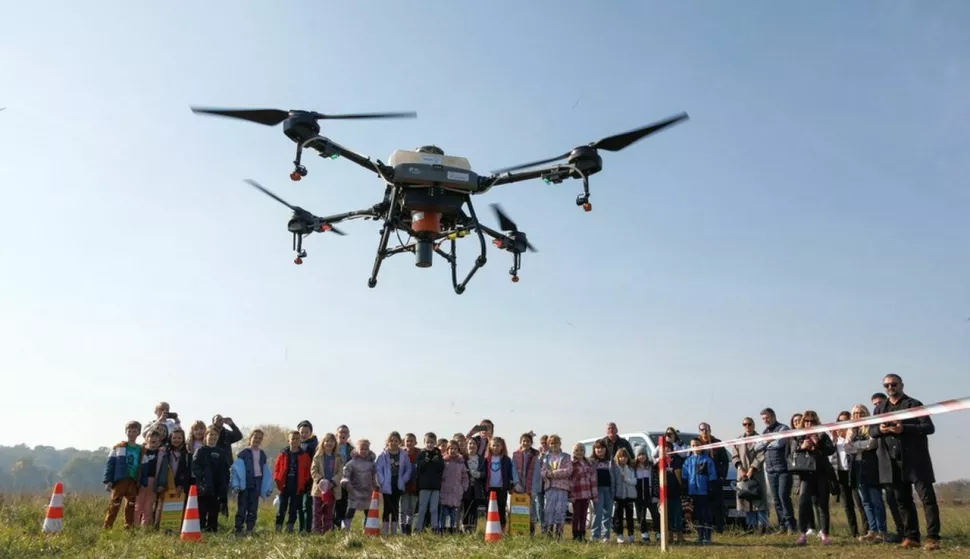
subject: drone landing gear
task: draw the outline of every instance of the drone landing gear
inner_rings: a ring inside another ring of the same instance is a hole
[[[394,222],[399,205],[398,195],[402,191],[394,185],[390,190],[389,196],[387,200],[390,202],[387,215],[381,230],[381,237],[374,263],[371,276],[368,280],[367,284],[370,289],[376,287],[378,274],[383,261],[388,255],[387,247],[392,229],[395,229]]]
[[[519,281],[518,272],[521,266],[521,253],[514,253],[513,256],[514,256],[513,265],[509,272],[511,276],[511,281],[516,284]]]
[[[294,169],[289,175],[292,181],[299,181],[303,177],[307,175],[307,168],[301,164],[301,162],[303,147],[302,143],[297,143],[297,147],[296,156],[294,162]]]
[[[295,232],[293,234],[293,249],[298,254],[294,260],[294,264],[299,265],[303,264],[303,258],[307,258],[307,252],[302,248],[303,234]]]
[[[578,195],[576,201],[577,206],[581,206],[586,212],[590,212],[592,208],[591,204],[589,202],[590,193],[589,188],[589,180],[588,176],[584,174],[582,177],[583,179],[584,194]]]
[[[461,283],[458,282],[457,273],[456,237],[450,238],[450,253],[446,253],[436,244],[434,250],[450,263],[453,286],[456,293],[460,295],[464,293],[467,285],[470,280],[478,270],[486,264],[487,260],[486,242],[483,231],[480,225],[470,197],[466,197],[465,202],[468,207],[471,220],[474,224],[474,229],[480,241],[480,255],[475,259],[475,264]]]

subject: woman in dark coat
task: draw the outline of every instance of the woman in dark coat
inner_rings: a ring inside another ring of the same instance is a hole
[[[830,527],[829,504],[829,483],[828,474],[830,466],[828,459],[836,450],[828,433],[822,432],[793,438],[789,447],[789,469],[798,473],[799,478],[798,521],[800,534],[795,545],[806,545],[807,535],[810,523],[813,519],[813,509],[817,509],[819,518],[818,533],[824,545],[830,545],[829,533]],[[821,424],[816,411],[808,410],[802,416],[801,427],[807,429]],[[794,467],[797,463],[803,467]]]

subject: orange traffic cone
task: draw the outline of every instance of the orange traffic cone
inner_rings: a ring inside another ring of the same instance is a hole
[[[61,531],[63,527],[63,482],[56,482],[51,499],[45,515],[42,529],[43,533],[57,533]]]
[[[380,495],[376,490],[372,494],[372,498],[366,514],[364,525],[364,534],[374,536],[380,535],[379,503]]]
[[[491,491],[489,497],[489,502],[488,506],[485,532],[484,539],[485,542],[496,542],[502,540],[502,531],[499,514],[496,491]]]
[[[201,540],[200,520],[198,506],[198,496],[196,484],[189,487],[190,488],[183,520],[180,538],[183,541],[192,541],[197,542]]]

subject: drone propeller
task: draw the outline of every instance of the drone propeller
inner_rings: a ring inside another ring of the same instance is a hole
[[[520,232],[517,226],[502,210],[498,204],[492,203],[491,207],[495,214],[499,223],[500,230],[510,232],[513,239],[519,238],[525,241],[524,245],[526,249],[532,252],[538,252],[536,248],[527,240],[524,232]]]
[[[418,113],[412,112],[363,113],[330,115],[310,111],[294,110],[286,111],[278,109],[231,109],[213,108],[191,107],[192,112],[199,114],[208,114],[241,119],[269,126],[276,126],[291,116],[300,115],[307,116],[316,120],[335,119],[368,119],[391,118],[415,118]]]
[[[254,180],[246,178],[245,182],[282,204],[286,206],[294,212],[294,218],[304,224],[311,222],[318,218],[313,214],[298,206],[293,206],[274,193],[262,186]],[[347,234],[332,225],[326,224],[328,231],[335,233],[341,236],[345,236]]]
[[[638,141],[643,138],[689,118],[688,113],[681,113],[641,128],[607,137],[588,144],[589,147],[614,152],[619,151]],[[492,172],[492,174],[499,174],[531,167],[548,164],[569,157],[573,149],[563,154],[551,158],[505,168]]]

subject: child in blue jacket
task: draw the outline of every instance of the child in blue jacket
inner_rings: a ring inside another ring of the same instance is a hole
[[[689,443],[693,453],[684,460],[682,471],[683,482],[687,494],[691,496],[694,510],[693,519],[698,535],[698,542],[708,546],[711,542],[711,512],[708,493],[714,489],[713,482],[718,479],[715,464],[710,455],[696,449],[702,445],[701,441],[695,438]]]
[[[267,468],[267,455],[260,447],[264,434],[261,429],[254,429],[249,436],[249,446],[238,453],[231,469],[231,488],[234,492],[238,492],[237,503],[237,513],[235,519],[235,534],[241,534],[245,522],[247,534],[251,534],[255,527],[260,497],[267,498],[272,494],[273,482],[272,472]]]

